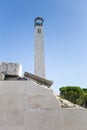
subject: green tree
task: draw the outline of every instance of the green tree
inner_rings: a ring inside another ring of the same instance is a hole
[[[86,109],[87,107],[87,88],[84,88],[82,89],[84,93],[83,99],[83,103],[82,104]]]
[[[60,95],[61,97],[70,101],[73,103],[80,105],[83,103],[83,99],[84,93],[82,89],[80,87],[76,86],[68,86],[64,87],[61,87],[60,90]]]

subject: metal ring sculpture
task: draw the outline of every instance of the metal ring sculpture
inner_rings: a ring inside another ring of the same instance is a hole
[[[35,20],[35,27],[36,25],[39,26],[43,26],[44,21],[43,18],[39,17],[38,16]]]

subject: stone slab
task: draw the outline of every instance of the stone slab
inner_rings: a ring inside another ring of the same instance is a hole
[[[24,95],[26,87],[25,86],[26,82],[24,81],[0,81],[0,95],[5,95],[3,96],[8,95],[6,96],[14,95],[15,98],[17,95]]]
[[[31,96],[27,96],[26,99],[27,105],[27,109],[47,109],[45,108],[49,109],[53,109],[60,108],[58,104],[58,100],[56,99],[54,95],[47,96],[45,95],[34,95],[36,96],[33,95]]]
[[[26,84],[26,91],[27,95],[52,95],[53,94],[53,90],[43,85],[40,85],[32,81],[27,81]]]
[[[61,130],[63,130],[59,128],[61,128],[61,121],[60,117],[61,119],[60,113],[57,113],[59,112],[55,109],[48,109],[50,110],[46,109],[42,109],[40,110],[27,110],[26,113],[27,117],[26,115],[27,119],[26,117],[26,123],[25,121],[26,127],[27,129],[25,130],[59,130],[57,129]],[[33,122],[35,123],[32,123]]]
[[[6,126],[0,127],[1,130],[26,130],[24,125],[20,126],[12,126],[8,125]]]
[[[12,110],[16,109],[15,110],[17,109],[21,109],[21,110],[25,108],[25,100],[24,102],[25,98],[24,100],[24,95],[18,96],[20,95],[10,95],[12,96],[8,95],[2,95],[4,96],[0,96],[0,110],[4,110],[8,109],[9,111]]]
[[[24,125],[24,110],[20,110],[16,109],[18,110],[0,110],[0,127],[5,126],[10,126],[8,125],[13,126],[19,126]]]

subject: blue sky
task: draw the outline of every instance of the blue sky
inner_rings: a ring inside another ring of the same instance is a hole
[[[0,0],[0,61],[9,62],[14,62],[21,63],[23,67],[23,72],[28,71],[32,73],[34,72],[34,19],[38,16],[43,17],[44,19],[44,32],[45,52],[45,56],[46,74],[46,78],[54,81],[54,83],[52,87],[55,93],[58,93],[60,87],[69,85],[72,86],[74,85],[79,86],[83,88],[87,87],[87,0],[42,0],[44,1],[38,0]]]

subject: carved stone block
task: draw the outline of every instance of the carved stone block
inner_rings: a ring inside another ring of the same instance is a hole
[[[0,72],[6,74],[4,75],[17,76],[22,76],[22,68],[21,64],[16,63],[12,63],[0,62]]]

